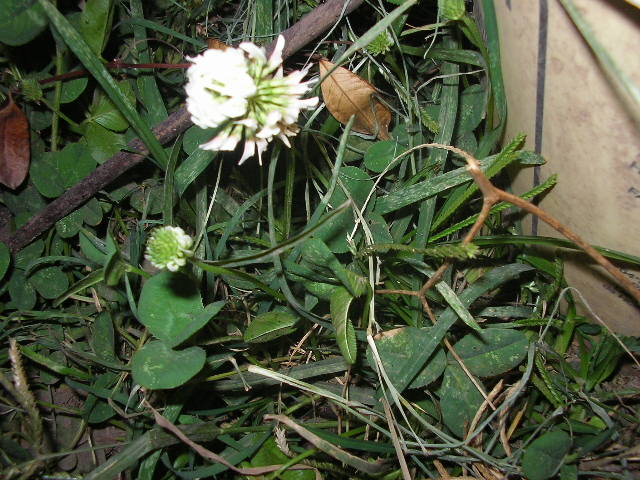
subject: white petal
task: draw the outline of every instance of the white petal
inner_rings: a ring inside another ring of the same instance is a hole
[[[259,159],[259,164],[262,165],[262,161],[261,156],[262,154],[266,149],[269,143],[265,140],[257,140],[256,143],[256,147]]]
[[[244,42],[239,45],[239,48],[246,52],[251,59],[256,59],[264,63],[268,62],[267,61],[264,49],[259,47],[254,44],[250,42]]]
[[[251,140],[246,140],[245,145],[245,147],[242,155],[238,163],[238,165],[240,165],[247,159],[251,157],[255,154],[255,148],[256,144],[255,141]]]
[[[240,135],[235,132],[224,131],[219,133],[218,135],[208,142],[199,146],[202,150],[224,151],[231,151],[235,149],[237,144],[241,139]]]
[[[272,53],[269,59],[269,66],[274,70],[281,66],[283,61],[282,57],[282,53],[285,43],[285,39],[283,35],[279,35],[277,39],[276,44]]]

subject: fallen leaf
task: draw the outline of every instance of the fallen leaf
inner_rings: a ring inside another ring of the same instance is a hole
[[[207,45],[209,49],[223,50],[223,51],[230,47],[229,46],[229,45],[214,37],[211,37],[207,38]]]
[[[361,77],[342,67],[337,67],[321,84],[322,96],[329,111],[339,122],[346,124],[352,115],[356,115],[352,129],[363,134],[375,135],[382,140],[390,139],[388,128],[392,118],[391,110],[376,98],[377,89]],[[323,78],[335,65],[324,58],[319,61],[320,74]]]
[[[9,102],[5,107],[0,110],[0,183],[12,189],[16,189],[24,180],[28,172],[30,159],[29,127],[27,117],[15,103],[11,97],[9,97]]]

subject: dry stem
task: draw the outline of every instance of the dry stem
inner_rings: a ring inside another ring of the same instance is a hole
[[[475,223],[462,240],[462,245],[471,243],[482,227],[489,216],[491,208],[500,201],[508,202],[536,216],[574,243],[602,267],[631,295],[640,303],[640,289],[616,267],[600,253],[569,228],[547,212],[520,197],[504,191],[494,186],[481,170],[478,160],[468,153],[455,147],[436,143],[422,144],[421,147],[440,148],[453,152],[464,157],[467,162],[467,168],[483,195],[483,203],[482,208]],[[444,273],[451,264],[447,261],[442,264],[435,273],[418,291],[402,290],[377,290],[376,293],[385,294],[401,294],[415,296],[419,298],[426,312],[434,324],[436,320],[426,300],[426,292],[439,281]]]

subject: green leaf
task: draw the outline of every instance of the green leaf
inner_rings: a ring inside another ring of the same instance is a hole
[[[448,19],[455,20],[459,20],[466,14],[466,9],[464,0],[438,0],[438,4],[441,15]]]
[[[68,288],[69,284],[67,275],[58,267],[52,266],[49,267],[41,268],[29,277],[29,281],[42,297],[49,299],[54,299],[63,293]]]
[[[116,132],[124,131],[128,128],[129,124],[126,118],[113,101],[103,93],[99,93],[90,110],[89,122],[95,122],[103,127]],[[121,93],[132,105],[135,101],[135,96],[130,82],[126,81],[120,81],[117,85]]]
[[[251,460],[251,467],[258,467],[285,464],[290,460],[280,449],[276,443],[275,438],[272,436],[269,437]],[[313,470],[293,470],[291,471],[286,471],[278,476],[283,480],[314,480],[316,476]]]
[[[171,347],[178,345],[190,337],[199,330],[212,318],[217,314],[225,302],[217,302],[203,308],[201,297],[197,286],[190,277],[180,273],[162,272],[147,281],[142,290],[138,306],[138,320],[150,329],[151,333]]]
[[[83,215],[80,209],[78,209],[68,215],[60,220],[56,222],[56,231],[60,237],[65,238],[69,238],[75,236],[80,230],[82,226],[83,222]]]
[[[430,330],[431,334],[423,344],[421,349],[417,352],[413,363],[406,368],[394,381],[398,386],[400,393],[404,390],[423,367],[428,359],[439,345],[446,334],[459,318],[456,313],[450,306],[439,316],[438,321]],[[492,290],[525,272],[533,270],[530,266],[515,263],[495,268],[466,289],[458,296],[463,305],[467,307],[477,298],[487,292]]]
[[[349,245],[347,241],[347,236],[353,228],[353,217],[347,213],[320,227],[316,232],[315,236],[323,240],[332,252],[337,253],[344,253],[349,251]],[[357,167],[348,166],[340,169],[338,177],[339,181],[352,199],[359,208],[363,206],[370,192],[373,188],[373,181],[368,173]],[[335,207],[344,203],[348,198],[343,189],[339,183],[332,195],[329,203]]]
[[[384,369],[388,377],[395,386],[394,379],[399,378],[402,371],[415,361],[415,357],[430,334],[429,328],[421,329],[413,327],[405,327],[387,331],[375,336],[374,341]],[[438,379],[442,374],[446,365],[446,357],[442,349],[438,349],[427,361],[424,367],[413,380],[407,388],[419,388],[427,385]],[[374,358],[370,346],[367,350],[367,359],[371,367],[375,369]]]
[[[154,389],[168,389],[177,387],[182,385],[195,376],[205,364],[206,354],[202,348],[194,346],[180,351],[173,350],[160,341],[152,341],[134,354],[132,362],[132,373],[135,382],[147,388]]]
[[[93,352],[100,358],[106,361],[111,362],[117,361],[115,353],[115,336],[112,317],[108,312],[103,312],[96,316],[93,325],[93,329],[90,341]]]
[[[564,458],[571,446],[571,439],[568,434],[561,430],[555,430],[546,433],[531,443],[526,449],[522,459],[522,469],[525,476],[530,480],[545,480],[554,476],[563,464]]]
[[[57,152],[45,152],[34,159],[30,165],[29,174],[32,181],[40,194],[48,198],[56,198],[65,192],[65,182],[58,170],[55,159]]]
[[[300,319],[287,311],[273,311],[257,315],[245,331],[244,336],[244,340],[249,343],[263,343],[284,336],[296,330],[295,324]]]
[[[41,6],[32,1],[22,0],[3,0],[0,6],[0,42],[12,46],[16,46],[23,45],[29,42],[44,30],[47,24],[47,18]]]
[[[0,281],[4,277],[6,273],[11,262],[11,254],[9,249],[4,242],[0,242]]]
[[[9,279],[8,289],[11,300],[8,306],[11,308],[22,310],[29,310],[33,309],[37,301],[35,289],[27,279],[24,271],[15,269]]]
[[[483,402],[483,397],[476,387],[459,365],[455,364],[450,364],[446,368],[440,389],[438,391],[440,398],[440,404],[444,422],[453,433],[460,438],[464,436],[477,411]]]
[[[81,215],[85,224],[93,226],[98,226],[101,222],[103,217],[103,213],[102,208],[99,201],[95,197],[90,199],[87,203],[80,208]]]
[[[84,77],[74,79],[67,81],[65,81],[62,85],[60,101],[61,104],[71,103],[79,97],[88,85],[88,78]]]
[[[313,265],[317,270],[321,272],[329,270],[349,291],[354,297],[358,297],[364,294],[367,289],[367,279],[348,269],[343,265],[323,241],[318,238],[311,238],[304,243],[303,252],[305,262]]]
[[[95,122],[89,122],[86,127],[85,133],[83,139],[86,143],[91,153],[91,157],[100,165],[117,153],[127,145],[123,135],[112,131]]]
[[[528,337],[520,330],[490,328],[467,335],[455,344],[454,348],[472,374],[482,377],[492,377],[506,372],[516,367],[525,358],[529,342]],[[449,361],[455,361],[451,355]]]
[[[108,39],[113,17],[113,4],[112,0],[87,0],[80,16],[80,32],[90,48],[96,55],[100,55],[105,46]]]
[[[38,0],[49,19],[65,42],[86,68],[94,77],[127,120],[149,149],[153,156],[160,165],[167,165],[167,156],[158,140],[153,134],[150,127],[137,112],[133,103],[129,100],[101,62],[92,51],[77,31],[63,15],[58,11],[56,7],[47,0]]]
[[[395,158],[407,149],[401,145],[395,140],[383,140],[375,143],[368,148],[364,156],[364,162],[367,169],[380,174]]]
[[[371,212],[366,216],[369,226],[373,238],[374,244],[389,244],[393,243],[393,238],[390,232],[389,226],[383,217],[377,213]]]
[[[164,189],[162,185],[155,185],[149,188],[139,188],[131,195],[130,200],[131,206],[141,213],[146,212],[147,215],[153,215],[161,213],[163,209],[164,193]]]
[[[58,173],[63,182],[64,187],[69,188],[73,186],[90,174],[96,168],[96,162],[91,156],[88,148],[85,144],[77,143],[70,143],[60,151],[53,154],[53,161],[56,167]]]
[[[471,132],[477,128],[485,114],[485,105],[487,98],[487,94],[484,87],[478,83],[465,89],[460,96],[460,99],[457,123],[454,136],[458,137]]]
[[[345,288],[339,287],[332,293],[330,301],[330,309],[333,325],[336,331],[336,339],[341,352],[346,361],[350,364],[354,364],[357,357],[357,347],[355,334],[355,330],[351,321],[348,317],[349,309],[354,297]]]
[[[429,179],[394,191],[378,199],[375,207],[375,211],[382,215],[398,210],[403,207],[420,201],[438,194],[446,190],[472,180],[465,166]],[[497,159],[493,156],[479,161],[483,172]]]
[[[126,262],[122,258],[120,251],[116,251],[109,256],[107,261],[104,265],[104,280],[107,285],[112,287],[118,285],[122,277],[126,272],[128,267]]]
[[[21,269],[25,269],[35,260],[41,257],[42,253],[44,250],[44,243],[40,238],[27,246],[18,252],[15,257],[15,267]]]

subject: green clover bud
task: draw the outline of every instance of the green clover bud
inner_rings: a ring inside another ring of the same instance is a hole
[[[179,227],[166,226],[154,230],[148,241],[145,258],[150,261],[153,266],[160,269],[167,269],[174,272],[186,264],[186,259],[192,256],[194,252],[190,249],[193,244],[193,239],[188,235]]]
[[[387,31],[384,31],[376,37],[366,48],[369,53],[373,55],[385,54],[390,51],[390,49],[393,45],[393,40],[391,36]]]

